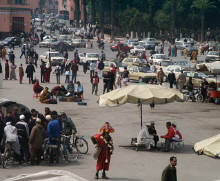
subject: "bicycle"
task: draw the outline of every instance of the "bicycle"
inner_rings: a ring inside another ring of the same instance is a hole
[[[81,154],[87,154],[88,152],[88,143],[83,136],[78,136],[74,134],[73,136],[73,140],[72,147],[76,148],[77,152]]]
[[[12,161],[14,158],[14,152],[12,147],[14,143],[15,142],[7,142],[6,145],[7,143],[7,148],[4,149],[6,149],[5,153],[1,155],[1,163],[3,168],[6,168],[9,161]]]

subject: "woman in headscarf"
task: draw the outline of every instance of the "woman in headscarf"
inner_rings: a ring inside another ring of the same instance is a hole
[[[6,60],[5,63],[5,80],[8,80],[9,76],[9,67],[8,60]]]
[[[10,80],[13,80],[11,79],[17,80],[15,70],[17,67],[14,63],[13,61],[10,67],[11,68],[10,75]]]
[[[47,62],[45,71],[44,76],[45,83],[50,83],[50,74],[52,70],[51,67],[50,62]]]

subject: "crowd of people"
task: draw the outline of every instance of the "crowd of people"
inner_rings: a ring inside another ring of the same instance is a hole
[[[0,139],[1,146],[0,147],[3,158],[10,149],[14,151],[14,159],[21,164],[24,162],[31,162],[31,164],[39,164],[42,159],[44,154],[43,145],[45,143],[45,139],[48,139],[50,145],[57,145],[57,154],[59,154],[59,147],[61,143],[61,135],[63,134],[67,136],[78,133],[75,125],[71,118],[66,115],[66,113],[62,112],[58,115],[57,111],[51,111],[47,106],[43,115],[36,110],[32,108],[30,112],[23,107],[19,113],[19,109],[16,105],[11,112],[7,112],[7,115],[4,115],[2,111],[0,111],[1,115],[0,120],[0,128],[1,132]],[[50,159],[50,163],[53,163],[55,158],[47,149]],[[60,160],[55,160],[58,162]]]

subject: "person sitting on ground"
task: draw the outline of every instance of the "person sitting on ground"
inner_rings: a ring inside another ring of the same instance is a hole
[[[60,85],[56,86],[51,89],[51,93],[55,96],[63,96],[68,93],[67,92],[67,91],[63,85]]]
[[[137,145],[143,145],[149,150],[150,150],[152,145],[154,144],[153,139],[153,135],[150,135],[149,130],[149,129],[151,125],[150,123],[146,123],[144,127],[145,128],[142,128],[138,134],[137,139]]]
[[[69,97],[74,95],[75,87],[74,88],[74,83],[73,82],[69,82],[68,86],[67,84],[67,90],[66,88],[67,92],[66,96],[68,96]]]
[[[174,127],[175,136],[173,138],[174,141],[182,141],[182,135],[180,131],[179,131],[174,123],[172,123],[173,129]]]
[[[151,122],[150,127],[148,129],[149,134],[153,136],[154,143],[154,147],[157,148],[157,143],[159,140],[159,136],[158,138],[157,132],[155,128],[155,123],[153,122]]]
[[[41,93],[41,92],[43,89],[42,85],[41,87],[38,80],[36,80],[36,82],[34,84],[33,89],[34,93],[38,94]]]
[[[41,92],[40,97],[40,102],[42,103],[51,104],[55,104],[58,102],[54,99],[50,97],[53,95],[49,92],[48,87],[45,87],[43,91]]]
[[[83,95],[83,85],[79,82],[81,81],[77,81],[77,85],[76,94],[78,97],[82,97]]]
[[[167,122],[166,124],[167,130],[168,128],[168,133],[165,135],[160,137],[165,139],[165,150],[163,151],[168,152],[170,151],[170,143],[171,143],[173,138],[175,135],[174,129],[172,125],[171,126],[171,122]]]

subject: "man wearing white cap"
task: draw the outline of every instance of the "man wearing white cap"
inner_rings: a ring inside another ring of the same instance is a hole
[[[20,121],[17,122],[15,126],[17,129],[18,136],[19,142],[19,143],[21,147],[22,158],[26,161],[30,160],[29,159],[29,151],[28,146],[29,132],[29,128],[26,122],[25,121],[25,117],[24,115],[20,115]]]
[[[36,119],[36,124],[33,128],[30,135],[29,144],[31,159],[31,163],[32,165],[36,164],[38,165],[40,161],[40,158],[42,154],[42,146],[44,142],[45,136],[46,138],[45,131],[45,130],[41,124],[41,119],[39,118]]]
[[[146,123],[144,127],[144,129],[143,127],[139,133],[138,132],[137,142],[137,146],[140,145],[144,145],[147,149],[151,149],[151,147],[154,143],[153,138],[153,136],[149,134],[148,129],[151,125],[150,123]]]

